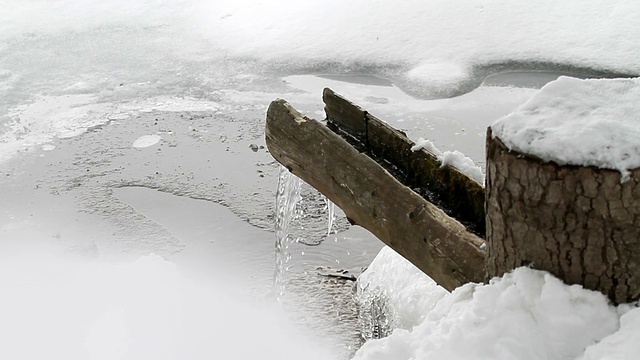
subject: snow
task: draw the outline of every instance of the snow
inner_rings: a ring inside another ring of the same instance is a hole
[[[626,79],[590,79],[584,80],[568,77],[562,77],[546,85],[528,101],[519,107],[512,113],[498,120],[491,126],[493,137],[498,137],[509,149],[536,156],[545,161],[552,161],[562,165],[593,166],[620,171],[623,180],[628,179],[629,171],[640,167],[640,78]]]
[[[637,3],[618,0],[607,4],[605,9],[600,1],[564,1],[560,3],[550,0],[536,2],[535,6],[529,3],[507,1],[453,2],[441,0],[396,2],[358,0],[347,2],[336,0],[295,2],[284,0],[266,2],[246,1],[210,5],[210,13],[216,14],[203,29],[212,36],[212,42],[236,56],[257,56],[275,61],[294,58],[314,62],[324,62],[373,65],[395,64],[406,65],[408,77],[439,86],[449,86],[470,76],[474,67],[512,60],[560,62],[574,65],[623,70],[640,71],[640,66],[636,60],[640,50],[631,44],[638,44],[640,30],[636,25],[640,20],[640,10]]]
[[[475,164],[473,160],[457,150],[441,152],[431,141],[420,137],[416,144],[410,149],[413,151],[417,151],[421,149],[425,149],[436,157],[442,163],[441,166],[449,165],[455,168],[480,184],[484,184],[485,176],[480,167]]]
[[[95,360],[156,359],[332,359],[334,355],[300,332],[273,303],[249,298],[243,294],[240,284],[232,285],[223,280],[207,281],[186,276],[177,265],[153,254],[131,261],[112,262],[74,257],[70,255],[37,252],[30,250],[19,253],[9,252],[3,245],[3,253],[0,257],[0,286],[3,294],[0,298],[0,359],[58,359],[62,360],[87,359]]]
[[[137,113],[158,110],[225,110],[217,101],[267,103],[281,89],[265,78],[296,73],[373,73],[393,79],[403,90],[430,98],[460,93],[479,83],[486,67],[515,62],[525,67],[557,68],[552,64],[640,74],[640,3],[623,0],[582,0],[519,2],[506,0],[463,2],[444,1],[321,0],[175,0],[106,0],[0,0],[0,161],[24,149],[75,136],[113,121],[135,121]],[[128,358],[133,350],[142,358],[256,358],[332,358],[312,341],[302,338],[276,315],[252,301],[239,301],[225,285],[200,285],[183,277],[171,263],[151,255],[132,263],[77,262],[32,254],[0,260],[0,358]],[[386,299],[395,331],[389,338],[367,342],[355,357],[361,359],[443,358],[537,359],[636,359],[639,352],[640,313],[633,307],[612,308],[601,295],[565,285],[545,273],[522,268],[488,285],[466,285],[447,296],[432,281],[387,251],[382,252],[360,280]],[[539,107],[546,96],[569,95],[567,105],[582,106],[580,95],[590,95],[595,115],[612,103],[621,113],[614,120],[628,119],[631,127],[638,80],[594,82],[563,78],[541,91]],[[625,174],[639,160],[632,141],[638,126],[614,134],[604,119],[595,128],[599,146],[617,146],[593,158]],[[363,95],[368,107],[425,109],[393,86],[382,96]],[[442,161],[475,173],[474,178],[483,184],[482,175],[460,152],[436,152]],[[507,97],[505,89],[485,91],[484,112]],[[468,106],[459,97],[429,106],[434,115],[447,105]],[[450,114],[443,110],[437,121],[453,128]],[[606,134],[629,140],[613,143]],[[565,108],[563,113],[577,114],[576,109]],[[582,118],[579,129],[588,128]],[[495,133],[503,131],[497,122]]]
[[[385,248],[358,280],[360,289],[383,288],[391,295],[388,305],[398,318],[407,320],[395,322],[396,330],[387,338],[368,341],[357,353],[353,359],[397,360],[410,359],[438,359],[547,360],[636,359],[640,348],[637,332],[640,326],[640,309],[628,305],[612,306],[603,294],[583,289],[580,285],[568,286],[548,273],[523,267],[494,280],[487,284],[467,284],[443,296],[443,289],[436,287],[434,282],[389,248]]]
[[[18,116],[11,115],[16,109],[41,97],[54,96],[94,96],[93,105],[122,106],[133,100],[144,101],[158,97],[179,97],[190,96],[209,101],[215,92],[251,83],[258,84],[270,75],[298,73],[374,73],[391,78],[406,91],[426,97],[445,96],[469,90],[480,82],[485,68],[497,64],[519,62],[527,69],[530,62],[551,63],[624,72],[639,73],[640,35],[640,5],[629,1],[611,1],[604,10],[600,1],[540,1],[535,4],[503,0],[487,2],[407,1],[401,4],[384,0],[323,1],[259,0],[175,0],[124,1],[66,0],[0,0],[0,157],[5,158],[52,137]],[[64,137],[81,135],[83,130],[68,126],[69,130],[58,135]],[[92,121],[103,122],[109,117],[89,116]],[[100,110],[117,117],[119,109]],[[84,122],[88,117],[76,116],[69,120]],[[29,133],[15,136],[19,127]],[[554,64],[541,66],[553,70]]]

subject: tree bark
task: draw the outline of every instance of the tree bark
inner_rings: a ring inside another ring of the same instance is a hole
[[[493,138],[489,129],[487,139],[486,211],[487,215],[487,272],[489,277],[499,276],[519,266],[529,266],[550,272],[568,284],[580,284],[589,289],[600,291],[617,304],[640,299],[640,170],[633,171],[630,180],[621,183],[621,174],[616,171],[592,167],[562,166],[510,150],[497,138]]]
[[[485,276],[484,267],[485,253],[481,248],[485,241],[470,232],[460,223],[404,185],[366,154],[359,151],[326,126],[317,121],[303,116],[282,99],[272,102],[267,112],[266,141],[272,156],[297,176],[320,191],[343,210],[349,219],[368,230],[428,275],[444,288],[450,291],[465,283],[483,281]]]

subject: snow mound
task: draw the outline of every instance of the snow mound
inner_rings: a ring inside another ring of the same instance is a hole
[[[498,137],[509,149],[536,156],[545,161],[552,161],[562,165],[593,166],[620,171],[625,181],[629,176],[629,171],[640,167],[640,78],[626,79],[595,79],[583,80],[567,77],[560,77],[559,79],[546,85],[528,101],[519,107],[512,113],[498,120],[491,126],[494,138]]]
[[[381,286],[394,296],[393,310],[408,318],[421,319],[417,326],[398,327],[388,338],[367,341],[353,359],[397,360],[410,359],[467,359],[518,360],[603,359],[610,355],[617,359],[636,359],[639,349],[640,310],[624,304],[617,308],[611,305],[603,294],[583,289],[580,285],[568,286],[548,273],[527,268],[519,268],[501,278],[495,278],[488,284],[467,284],[444,296],[441,291],[435,291],[435,283],[416,269],[408,271],[413,266],[387,247],[359,279],[370,287]],[[413,325],[410,320],[403,325]]]
[[[442,163],[441,166],[449,165],[455,168],[480,184],[484,184],[485,176],[481,168],[474,163],[472,159],[468,157],[458,150],[441,152],[431,141],[423,138],[419,138],[417,143],[410,149],[413,151],[417,151],[421,149],[425,149],[436,157]]]

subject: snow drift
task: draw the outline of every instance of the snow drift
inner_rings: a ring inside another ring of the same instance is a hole
[[[422,359],[562,360],[575,359],[635,359],[640,349],[640,332],[633,332],[640,327],[640,309],[628,305],[612,306],[604,295],[574,285],[570,287],[548,273],[527,268],[519,268],[501,278],[495,278],[488,285],[466,284],[448,295],[425,275],[389,248],[384,248],[368,269],[359,279],[360,297],[367,297],[367,293],[386,289],[391,295],[387,297],[388,305],[396,314],[395,331],[387,338],[367,341],[353,359],[397,360]]]

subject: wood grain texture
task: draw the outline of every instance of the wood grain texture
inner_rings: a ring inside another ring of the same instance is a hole
[[[468,282],[482,282],[485,277],[484,263],[486,254],[480,247],[485,243],[482,239],[467,231],[464,226],[399,181],[365,153],[360,152],[341,137],[320,122],[303,116],[283,99],[272,102],[267,113],[266,128],[266,143],[273,157],[297,176],[317,189],[342,209],[353,222],[367,229],[384,242],[427,274],[446,289],[451,290]],[[352,111],[341,109],[343,113]],[[357,129],[363,128],[353,125]]]
[[[484,206],[485,196],[483,186],[470,178],[465,174],[450,166],[443,166],[434,155],[423,149],[416,151],[410,149],[416,144],[407,138],[406,134],[392,127],[333,91],[327,87],[322,94],[329,128],[342,136],[360,151],[365,152],[399,180],[429,201],[437,205],[449,215],[464,224],[468,229],[481,237],[485,237],[485,211]]]

